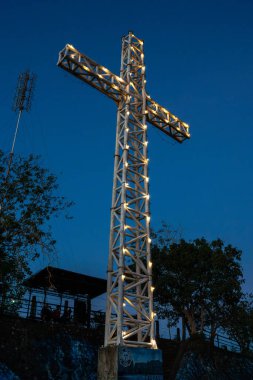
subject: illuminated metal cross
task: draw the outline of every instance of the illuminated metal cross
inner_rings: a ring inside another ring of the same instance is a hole
[[[190,137],[189,126],[160,105],[148,96],[145,89],[145,71],[143,47],[143,41],[139,39],[131,32],[122,38],[121,69],[119,77],[81,53],[69,44],[60,52],[58,65],[78,78],[94,87],[114,100],[118,107],[115,157],[110,232],[110,246],[108,266],[107,303],[106,313],[105,345],[120,345],[156,348],[156,343],[154,337],[154,323],[152,273],[152,265],[150,253],[150,213],[148,163],[147,144],[147,121],[175,140],[181,142]]]

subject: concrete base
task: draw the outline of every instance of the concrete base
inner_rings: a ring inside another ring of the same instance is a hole
[[[117,380],[118,368],[118,360],[117,362],[118,354],[118,348],[113,346],[112,347],[100,348],[98,354],[98,380]]]
[[[144,348],[136,348],[121,346],[110,346],[112,347],[100,348],[98,358],[98,380],[163,380],[162,352],[160,350],[156,350]]]

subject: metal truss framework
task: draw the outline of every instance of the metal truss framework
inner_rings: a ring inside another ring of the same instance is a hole
[[[119,77],[75,49],[72,45],[68,45],[60,52],[58,65],[78,78],[94,87],[114,100],[118,107],[112,202],[110,234],[110,244],[108,266],[107,299],[105,339],[105,346],[112,345],[120,345],[156,348],[156,343],[154,337],[154,323],[152,273],[152,264],[150,254],[150,215],[147,137],[147,126],[148,122],[177,141],[182,142],[190,137],[189,126],[149,97],[146,92],[145,68],[144,61],[143,42],[131,33],[122,38],[121,69]]]

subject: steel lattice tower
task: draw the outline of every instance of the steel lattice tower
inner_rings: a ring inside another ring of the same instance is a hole
[[[68,45],[60,52],[58,65],[75,76],[91,85],[116,101],[118,107],[112,202],[110,233],[110,242],[108,266],[107,298],[105,340],[105,346],[112,345],[120,345],[156,348],[156,343],[154,337],[154,323],[152,273],[152,264],[150,254],[150,197],[149,193],[147,121],[180,143],[190,137],[189,126],[153,100],[146,94],[146,87],[143,42],[131,33],[122,38],[121,68],[120,77],[112,73],[75,49],[72,45]]]

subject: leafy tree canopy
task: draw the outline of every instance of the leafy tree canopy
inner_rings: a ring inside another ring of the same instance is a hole
[[[226,327],[226,331],[229,337],[234,340],[238,343],[242,351],[248,351],[252,348],[253,340],[253,294],[245,294],[237,306],[230,318]]]
[[[176,324],[180,317],[184,318],[188,330],[191,336],[198,332],[203,332],[204,328],[210,327],[214,337],[217,328],[226,326],[241,298],[242,292],[241,288],[243,281],[242,269],[240,264],[241,258],[241,251],[229,245],[225,246],[223,242],[219,239],[209,242],[203,238],[188,242],[183,239],[166,245],[162,245],[163,238],[155,240],[152,250],[153,270],[154,284],[156,289],[154,294],[158,312],[160,317],[169,319],[170,325]]]
[[[51,254],[54,250],[56,241],[53,239],[49,221],[52,216],[58,217],[62,212],[70,207],[73,202],[67,202],[64,197],[58,195],[58,189],[57,178],[46,169],[39,166],[39,156],[30,155],[28,158],[14,157],[9,175],[6,179],[6,170],[9,157],[0,150],[0,273],[3,291],[4,294],[17,292],[20,288],[16,285],[21,283],[26,274],[30,273],[29,263],[39,257],[43,251],[43,253]]]

